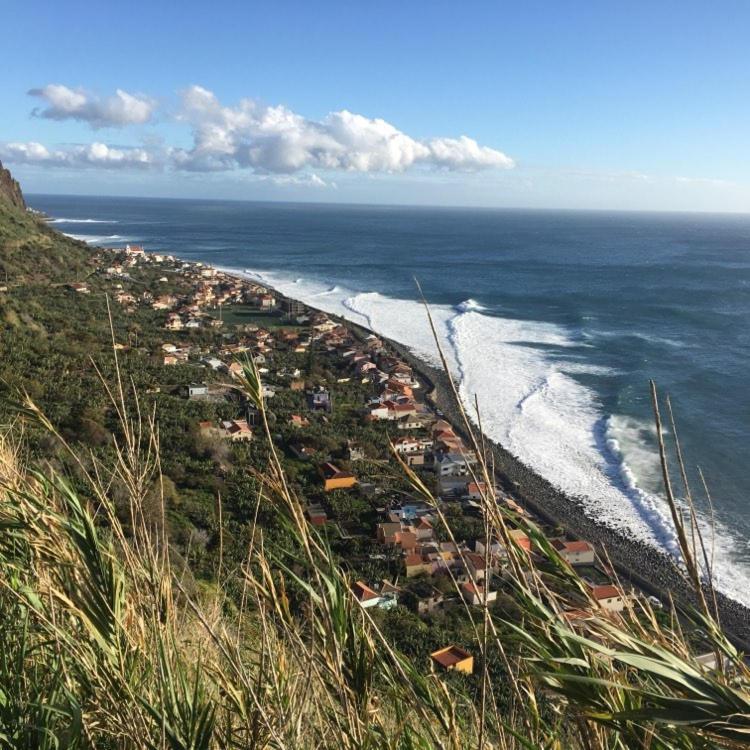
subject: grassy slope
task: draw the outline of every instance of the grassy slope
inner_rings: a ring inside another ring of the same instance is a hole
[[[16,208],[0,199],[0,283],[7,281],[9,285],[34,283],[38,284],[65,283],[79,280],[88,273],[91,250],[84,244],[66,237],[48,226],[43,219]]]

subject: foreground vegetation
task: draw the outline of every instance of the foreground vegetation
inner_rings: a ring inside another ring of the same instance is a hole
[[[518,610],[513,620],[498,617],[487,607],[467,613],[476,633],[479,681],[458,674],[430,672],[395,649],[376,618],[359,606],[350,593],[350,582],[325,542],[307,523],[300,500],[291,490],[265,422],[266,470],[257,476],[256,513],[270,507],[295,541],[294,552],[269,545],[261,527],[251,527],[242,569],[226,569],[219,554],[214,586],[197,589],[190,584],[190,571],[171,555],[165,526],[143,511],[155,484],[160,485],[158,429],[151,417],[128,409],[122,380],[110,389],[120,418],[115,463],[85,466],[80,456],[70,453],[94,501],[85,502],[66,477],[50,467],[24,465],[17,429],[0,440],[0,478],[4,495],[0,513],[0,618],[0,744],[7,747],[142,747],[165,748],[258,747],[446,748],[487,747],[687,748],[743,745],[750,726],[750,673],[707,612],[695,613],[718,656],[718,668],[710,671],[696,663],[677,622],[660,621],[646,605],[622,619],[596,618],[582,634],[563,616],[559,590],[577,585],[575,574],[549,550],[556,569],[540,573],[523,553],[513,552],[511,569]],[[18,415],[64,443],[52,424],[27,400]],[[497,504],[485,504],[486,531],[502,539],[508,530]],[[242,386],[265,415],[257,373],[248,365]],[[126,493],[131,521],[126,531],[115,510],[114,493]],[[525,530],[539,545],[547,542],[532,525]],[[429,499],[431,493],[411,474],[416,489]],[[228,590],[240,582],[239,600]]]

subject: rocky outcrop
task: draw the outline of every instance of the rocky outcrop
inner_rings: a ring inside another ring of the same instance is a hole
[[[13,178],[9,170],[5,169],[0,161],[0,201],[4,201],[17,208],[25,210],[26,206],[19,183]]]

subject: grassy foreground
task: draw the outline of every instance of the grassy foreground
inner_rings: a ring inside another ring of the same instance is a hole
[[[288,484],[267,423],[262,431],[268,454],[266,470],[258,475],[257,508],[270,503],[297,543],[294,554],[267,546],[262,528],[253,527],[247,539],[247,558],[241,570],[224,571],[220,554],[213,587],[190,586],[190,572],[171,551],[164,524],[143,509],[160,476],[158,427],[150,416],[138,411],[119,376],[109,390],[119,421],[115,464],[103,465],[69,451],[90,501],[85,501],[69,479],[50,466],[25,464],[21,423],[30,421],[65,443],[30,400],[19,406],[20,421],[0,438],[0,747],[17,748],[700,748],[745,746],[750,735],[750,674],[711,616],[711,607],[666,622],[642,602],[620,619],[594,615],[583,630],[562,614],[572,589],[584,600],[588,591],[531,523],[524,529],[555,564],[543,573],[509,539],[503,510],[488,497],[483,500],[486,535],[505,541],[510,553],[510,582],[518,603],[517,617],[501,619],[486,606],[466,610],[476,633],[478,683],[454,673],[425,671],[394,650],[373,617],[350,595],[350,582],[321,537],[305,520],[302,503]],[[688,616],[701,623],[719,666],[711,671],[697,663],[679,625]],[[241,383],[248,397],[265,413],[258,374],[248,363]],[[111,496],[127,494],[130,522],[124,530]],[[417,476],[404,466],[417,493],[434,503]],[[229,575],[241,590],[239,598],[226,593]],[[489,478],[490,468],[485,462],[477,472]],[[473,434],[480,457],[482,439]]]

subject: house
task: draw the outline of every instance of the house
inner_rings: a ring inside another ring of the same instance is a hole
[[[330,412],[332,408],[330,393],[322,387],[308,394],[308,400],[309,408],[314,411],[323,411]]]
[[[228,367],[228,372],[232,378],[238,378],[242,376],[244,372],[244,368],[240,363],[235,361],[231,363]]]
[[[376,535],[379,542],[386,545],[394,545],[398,544],[398,536],[402,529],[402,524],[399,522],[387,522],[383,523],[379,523],[376,528]]]
[[[415,430],[427,428],[430,422],[430,417],[424,415],[412,414],[403,416],[397,420],[397,428],[400,430]]]
[[[469,474],[470,467],[476,462],[472,454],[467,453],[447,452],[435,457],[434,466],[436,473],[440,476],[465,476]]]
[[[510,529],[508,532],[508,536],[515,542],[518,547],[527,552],[531,552],[531,541],[525,532],[519,529]]]
[[[356,477],[352,474],[341,470],[332,463],[327,462],[322,465],[321,469],[324,485],[324,489],[326,492],[338,489],[349,489],[356,485],[357,481]]]
[[[290,382],[290,389],[293,391],[303,391],[305,387],[305,381],[297,379]]]
[[[434,538],[434,530],[432,524],[425,518],[418,518],[413,525],[415,537],[419,542],[430,541]]]
[[[381,602],[381,598],[378,593],[361,581],[356,581],[351,587],[352,593],[362,607],[364,608],[377,607]]]
[[[215,371],[226,368],[225,367],[224,363],[220,360],[216,358],[210,357],[206,357],[201,360],[201,362]]]
[[[77,293],[85,294],[89,294],[90,290],[86,284],[81,282],[71,283],[71,284],[67,285],[68,289]]]
[[[310,424],[308,419],[300,415],[296,414],[292,414],[289,420],[290,425],[298,428],[302,428],[306,427]]]
[[[422,448],[420,440],[412,437],[402,437],[393,441],[392,445],[395,452],[401,455],[419,452]]]
[[[401,594],[402,593],[400,588],[386,580],[385,579],[377,590],[380,595],[381,600],[378,606],[382,609],[391,609],[397,605]]]
[[[346,456],[349,461],[356,461],[365,459],[366,455],[362,446],[358,443],[351,440],[347,440],[346,451]]]
[[[461,592],[464,598],[468,603],[477,606],[482,605],[486,602],[488,604],[497,599],[497,591],[488,590],[483,583],[470,581],[465,583],[461,587]]]
[[[192,383],[186,386],[187,398],[190,399],[199,399],[208,397],[209,393],[208,385],[201,383]]]
[[[233,441],[240,442],[247,442],[253,439],[253,432],[246,420],[228,420],[222,422],[223,436]]]
[[[304,314],[306,311],[306,307],[303,303],[296,300],[284,298],[281,302],[281,306],[284,313],[290,318],[294,318]]]
[[[562,539],[553,539],[550,544],[557,550],[561,557],[571,565],[593,565],[595,561],[595,551],[592,545],[585,541],[575,541],[569,542]]]
[[[418,538],[414,527],[399,521],[397,522],[391,522],[379,523],[376,528],[376,534],[378,541],[382,544],[390,546],[398,546],[405,552],[413,551],[416,547],[418,542]]]
[[[309,504],[306,510],[307,517],[310,523],[315,526],[321,526],[327,524],[327,513],[320,504]]]
[[[620,612],[626,607],[626,599],[624,593],[616,587],[610,584],[596,585],[590,586],[591,596],[602,609],[613,612]]]
[[[489,555],[497,555],[504,553],[505,549],[499,540],[492,539],[489,544]],[[479,555],[485,555],[487,547],[487,539],[477,539],[475,542],[475,552]]]
[[[482,481],[478,482],[472,481],[466,486],[465,497],[470,500],[481,501],[483,497],[487,497],[487,484]]]
[[[445,595],[435,587],[430,584],[423,587],[421,586],[410,591],[416,599],[415,607],[418,615],[423,616],[430,614],[442,608],[446,600]]]
[[[165,355],[163,358],[163,365],[166,366],[176,365],[179,361],[177,357],[173,355]]]
[[[425,574],[430,575],[432,572],[432,564],[428,557],[421,554],[413,553],[407,555],[404,559],[406,573],[406,577],[410,578]]]
[[[258,305],[261,310],[268,311],[274,309],[276,305],[276,300],[273,294],[267,293],[259,296],[257,300],[258,301]]]
[[[434,664],[448,671],[453,670],[469,674],[473,674],[473,656],[463,649],[455,645],[451,645],[430,653],[430,658]]]
[[[471,553],[465,553],[464,558],[467,570],[471,579],[476,582],[484,580],[486,573],[486,568],[485,561],[489,565],[489,569],[492,570],[494,561],[492,557],[486,561],[484,556],[480,554],[469,552]]]

